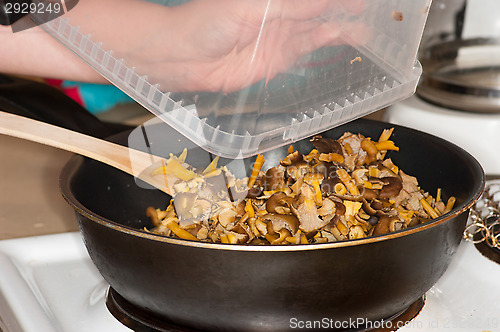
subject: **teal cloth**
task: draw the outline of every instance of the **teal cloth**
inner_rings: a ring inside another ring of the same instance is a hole
[[[101,113],[112,108],[113,107],[120,104],[131,103],[135,101],[132,98],[113,85],[101,84],[82,83],[80,82],[64,81],[62,84],[63,87],[77,87],[84,105],[83,106],[91,113],[96,114]]]

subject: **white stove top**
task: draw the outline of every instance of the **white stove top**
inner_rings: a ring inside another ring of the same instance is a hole
[[[69,331],[73,332],[104,331],[132,331],[115,319],[106,308],[105,301],[108,286],[90,260],[80,235],[76,232],[53,235],[48,235],[0,241],[0,264],[2,272],[0,274],[0,330],[7,332],[44,332]]]
[[[0,330],[4,332],[45,332],[66,331],[70,332],[89,331],[130,331],[108,312],[105,303],[108,286],[91,262],[79,233],[60,234],[0,241]],[[425,305],[419,315],[409,324],[397,331],[468,331],[473,332],[500,331],[500,264],[495,263],[482,256],[471,243],[463,242],[460,246],[449,269],[439,281],[426,295]]]
[[[437,136],[447,140],[463,148],[475,157],[481,164],[487,174],[495,175],[500,173],[500,154],[496,153],[500,139],[500,113],[484,113],[457,111],[434,105],[423,100],[416,95],[412,96],[385,109],[383,120],[392,123],[401,125],[423,131]]]

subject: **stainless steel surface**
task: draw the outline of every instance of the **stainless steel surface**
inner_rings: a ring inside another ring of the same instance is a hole
[[[500,249],[500,180],[496,179],[488,182],[483,194],[479,201],[474,206],[470,214],[471,221],[470,223],[464,232],[464,238],[467,240],[476,244],[485,242],[489,247]]]
[[[458,40],[437,44],[424,51],[420,59],[423,67],[423,73],[421,82],[416,93],[423,98],[437,105],[464,111],[494,113],[500,112],[500,38],[476,38],[467,40]]]

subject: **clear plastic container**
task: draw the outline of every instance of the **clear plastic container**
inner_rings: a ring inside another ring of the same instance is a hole
[[[161,66],[154,70],[129,55],[107,47],[110,43],[102,38],[97,24],[92,24],[92,19],[83,22],[72,19],[72,11],[43,25],[43,29],[81,57],[111,82],[164,121],[198,145],[210,152],[227,158],[243,158],[300,140],[383,108],[414,93],[422,70],[416,56],[431,0],[364,0],[362,10],[354,14],[348,12],[343,6],[350,1],[331,0],[337,7],[304,23],[334,22],[340,26],[342,32],[334,45],[322,47],[297,59],[287,70],[250,84],[244,89],[228,93],[221,91],[212,92],[196,91],[185,92],[165,91],[158,77],[168,77],[168,72],[161,72]],[[137,19],[131,19],[131,24],[137,24]],[[170,32],[159,30],[158,34]],[[174,49],[176,45],[165,45]],[[116,33],[121,33],[118,26]]]

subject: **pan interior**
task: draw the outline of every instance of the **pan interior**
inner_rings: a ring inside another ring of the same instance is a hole
[[[390,151],[388,155],[398,167],[410,175],[416,176],[421,187],[433,195],[441,188],[443,198],[455,196],[457,200],[452,214],[469,207],[479,196],[484,185],[484,173],[478,162],[467,152],[453,144],[431,135],[401,126],[365,119],[360,119],[322,133],[326,137],[337,139],[345,132],[359,133],[376,139],[385,128],[395,127],[392,138],[400,149],[399,153]],[[61,188],[64,196],[74,207],[98,219],[103,219],[112,224],[139,230],[153,227],[145,212],[148,206],[152,206],[163,209],[169,204],[170,196],[137,182],[133,177],[104,164],[76,155],[66,166],[61,176]],[[205,167],[215,156],[190,142],[184,137],[164,124],[158,124],[149,129],[151,144],[161,145],[164,149],[163,154],[168,157],[168,151],[178,150],[182,147],[189,147],[187,162],[196,167]],[[224,164],[238,177],[250,175],[254,158],[235,160],[221,158],[218,164]],[[265,152],[266,163],[264,168],[276,165],[288,154],[288,146]],[[309,152],[313,147],[309,140],[303,140],[292,144],[296,150]],[[130,132],[124,132],[111,139],[125,145],[130,138]]]

